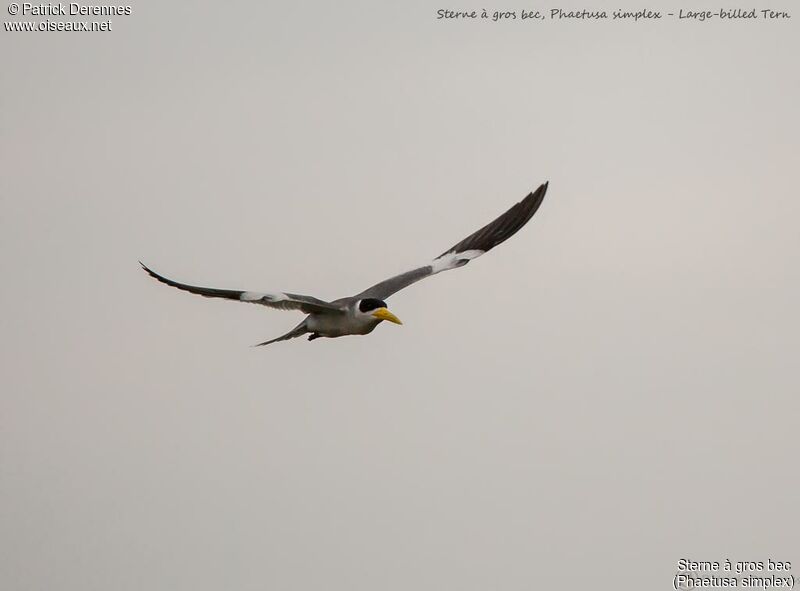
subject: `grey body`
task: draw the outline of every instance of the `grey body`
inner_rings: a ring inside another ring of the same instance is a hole
[[[389,278],[355,295],[328,302],[314,297],[284,292],[270,293],[208,288],[179,283],[158,274],[142,264],[143,269],[151,276],[164,284],[186,291],[207,297],[225,298],[285,310],[297,310],[307,314],[306,318],[292,330],[279,337],[259,344],[264,345],[294,338],[309,333],[309,340],[321,337],[334,338],[349,335],[369,335],[383,319],[401,324],[398,319],[386,309],[384,300],[404,288],[422,279],[447,270],[458,268],[487,252],[513,235],[527,223],[538,209],[547,190],[548,182],[544,184],[496,219],[458,243],[427,264]],[[360,303],[367,300],[378,302],[382,307],[361,311]]]
[[[324,313],[313,313],[308,316],[305,321],[308,332],[315,333],[328,338],[351,335],[365,335],[373,331],[381,321],[371,316],[358,314],[356,307],[358,300],[353,297],[338,301],[345,306],[345,315],[336,315]]]

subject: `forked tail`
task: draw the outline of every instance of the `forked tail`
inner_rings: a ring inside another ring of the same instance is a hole
[[[305,318],[302,322],[289,332],[281,336],[258,344],[253,346],[262,346],[298,337],[309,332],[306,325],[306,321]]]

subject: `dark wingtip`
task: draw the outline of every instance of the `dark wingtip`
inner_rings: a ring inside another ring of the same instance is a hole
[[[151,277],[161,283],[180,289],[185,289],[193,286],[185,286],[158,274],[143,263],[140,260],[139,263],[144,271]]]
[[[549,182],[548,180],[493,221],[472,234],[443,253],[460,252],[473,249],[487,252],[512,236],[522,228],[533,216],[539,208],[544,198]]]
[[[547,191],[549,185],[549,181],[546,181],[539,186],[536,190],[529,193],[523,201],[527,201],[534,200],[540,203],[544,197]]]
[[[527,217],[529,219],[535,214],[542,202],[544,198],[547,191],[549,185],[549,181],[546,181],[539,186],[534,192],[530,193],[526,199],[531,201],[531,204],[529,214]]]
[[[156,279],[160,281],[164,280],[163,279],[163,278],[156,273],[151,269],[145,265],[142,261],[138,261],[141,267],[147,274]]]

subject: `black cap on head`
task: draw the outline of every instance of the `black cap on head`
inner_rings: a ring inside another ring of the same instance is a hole
[[[381,308],[386,308],[387,306],[385,302],[381,300],[373,298],[364,298],[359,303],[359,310],[363,313],[367,313],[376,309]]]

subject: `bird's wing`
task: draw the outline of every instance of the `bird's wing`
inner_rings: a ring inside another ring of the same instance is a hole
[[[164,284],[186,291],[206,297],[224,298],[249,303],[259,304],[282,310],[299,310],[305,313],[329,313],[336,314],[344,312],[343,308],[328,302],[309,296],[281,292],[271,293],[219,289],[194,286],[180,283],[159,275],[140,262],[143,269],[152,277]]]
[[[369,298],[384,299],[412,284],[426,277],[434,275],[440,272],[464,266],[471,260],[478,257],[508,239],[523,227],[537,211],[547,191],[548,183],[544,183],[537,189],[496,219],[458,243],[428,264],[387,279],[367,289],[354,297],[358,299]]]

